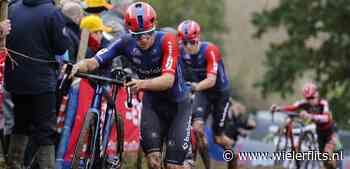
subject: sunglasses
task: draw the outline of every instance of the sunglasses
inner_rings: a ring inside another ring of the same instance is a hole
[[[141,40],[143,37],[148,38],[154,35],[155,31],[155,28],[152,29],[147,31],[138,32],[134,32],[130,31],[132,38],[136,39],[137,40]]]
[[[195,40],[186,40],[182,41],[182,42],[184,46],[191,45],[192,46],[197,44],[199,42]]]
[[[306,100],[312,100],[316,98],[313,96],[306,98]]]

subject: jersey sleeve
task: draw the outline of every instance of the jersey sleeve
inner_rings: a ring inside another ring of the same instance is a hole
[[[298,101],[293,104],[284,106],[281,108],[281,111],[289,112],[293,112],[299,110],[302,106],[304,103],[303,101]]]
[[[104,48],[97,52],[97,55],[96,53],[95,58],[99,64],[100,65],[102,65],[110,61],[114,58],[118,56],[122,55],[123,44],[123,40],[121,39],[122,38],[118,39],[112,43],[106,48]]]
[[[316,114],[312,115],[312,119],[317,122],[323,123],[327,123],[331,121],[332,120],[332,116],[330,111],[328,102],[324,100],[321,100],[320,104],[323,106],[323,112],[320,114]]]
[[[207,62],[207,77],[210,74],[216,75],[218,70],[218,62],[221,58],[221,54],[219,49],[215,45],[209,44],[205,53],[205,57]]]
[[[173,35],[169,33],[165,35],[164,34],[164,38],[162,42],[163,57],[162,64],[162,74],[167,73],[175,74],[175,72],[179,56],[179,49],[178,45],[176,41],[176,37]]]

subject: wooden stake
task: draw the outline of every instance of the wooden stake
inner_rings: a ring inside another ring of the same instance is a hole
[[[86,29],[83,29],[82,28],[80,41],[79,48],[77,56],[77,62],[85,58],[88,45],[89,33],[90,32]]]
[[[0,0],[0,22],[6,20],[8,17],[8,1],[6,0]],[[6,48],[6,36],[5,38],[1,38],[0,41],[0,50],[2,50]]]

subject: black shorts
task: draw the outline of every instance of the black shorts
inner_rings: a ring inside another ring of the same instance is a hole
[[[195,95],[192,107],[193,116],[193,120],[201,120],[205,121],[208,115],[211,114],[213,117],[213,123],[212,127],[215,134],[216,135],[221,135],[224,131],[225,126],[224,126],[231,103],[230,104],[229,97],[230,97],[229,92],[213,92],[201,91],[203,92],[199,92],[195,93]]]
[[[141,144],[144,151],[147,154],[154,152],[161,152],[162,143],[166,143],[166,149],[165,162],[172,164],[182,165],[189,150],[190,144],[191,111],[191,106],[190,101],[188,96],[186,99],[178,103],[163,99],[158,99],[152,98],[149,94],[145,93],[143,100],[143,104],[141,122]]]

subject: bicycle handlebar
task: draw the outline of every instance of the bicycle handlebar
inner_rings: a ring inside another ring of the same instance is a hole
[[[115,76],[115,79],[110,78],[108,77],[100,76],[92,74],[78,72],[73,76],[91,80],[93,80],[98,82],[102,82],[113,84],[120,86],[124,86],[124,82],[129,82],[132,80],[130,74],[122,69],[118,68],[116,69],[112,69],[111,73],[112,71],[113,76]],[[130,109],[132,106],[132,94],[131,89],[130,87],[126,87],[127,93],[127,105]],[[64,80],[65,82],[67,78],[71,72],[72,68],[73,68],[73,64],[69,63],[67,63],[67,66],[65,72],[65,76]]]
[[[290,117],[297,117],[301,114],[294,112],[285,112],[282,114],[285,114],[289,116]]]
[[[96,75],[84,73],[77,72],[74,76],[90,80],[94,80],[100,82],[104,82],[113,84],[120,85],[120,86],[124,84],[123,81],[122,81],[115,79],[110,78]]]

